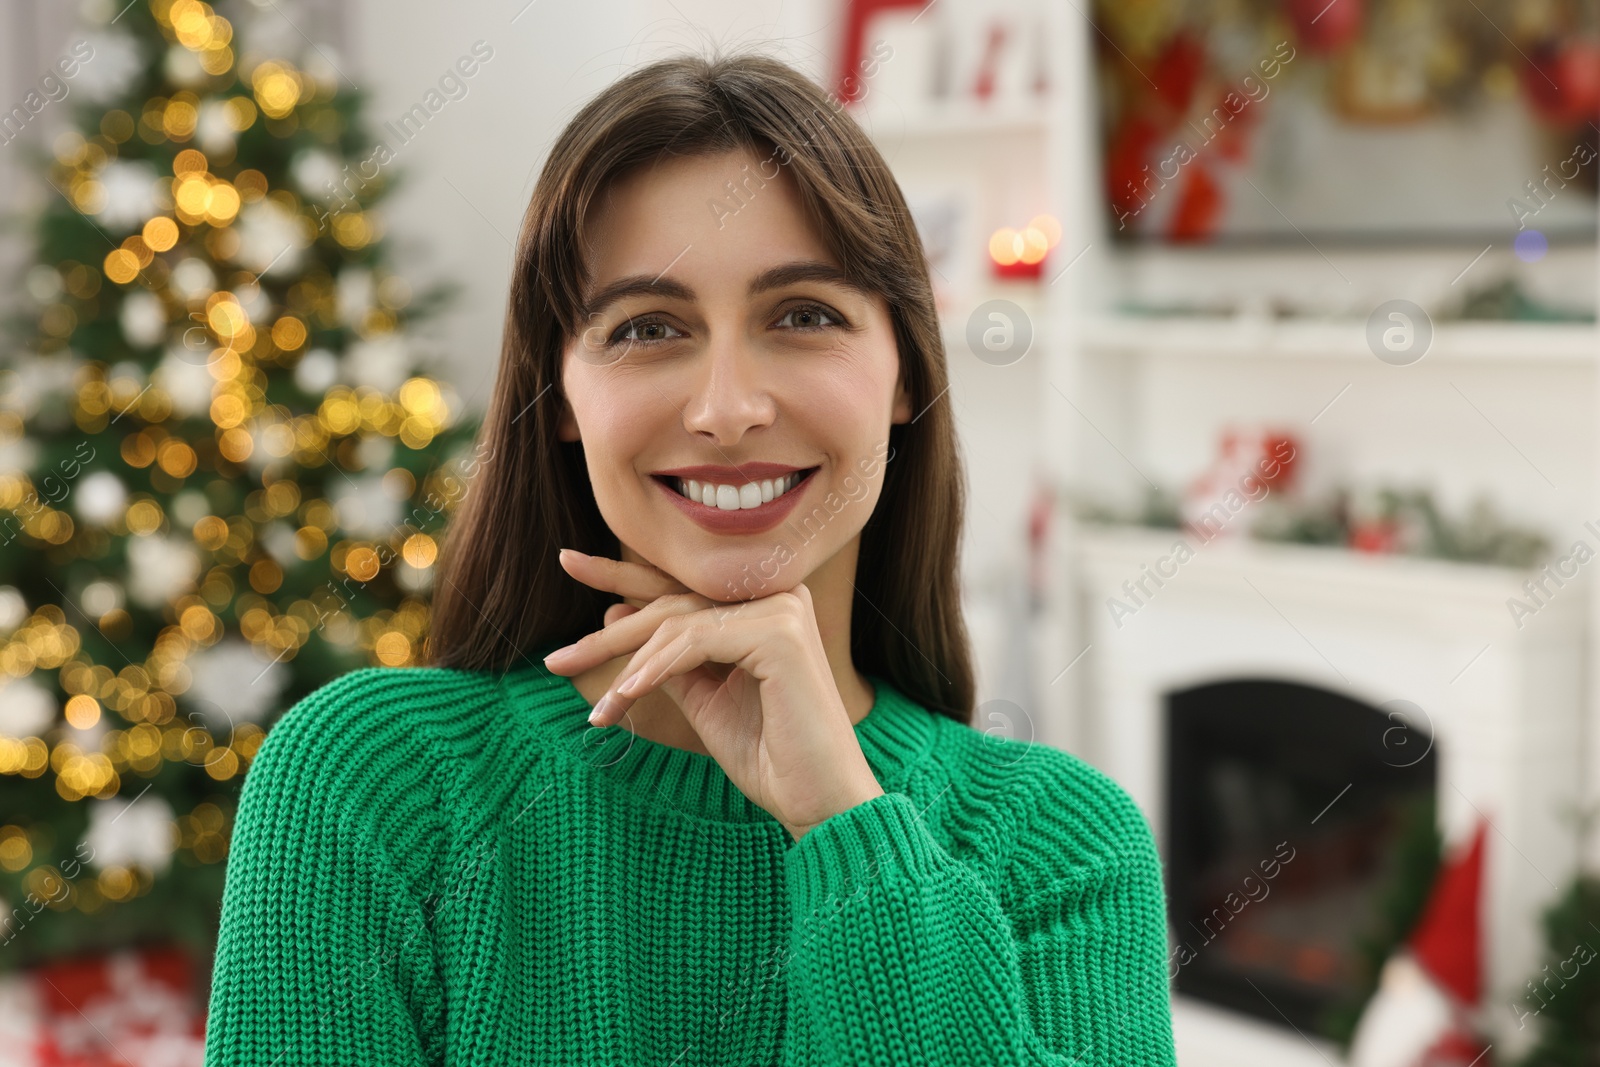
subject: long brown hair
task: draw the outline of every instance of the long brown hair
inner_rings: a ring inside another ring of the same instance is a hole
[[[579,336],[586,276],[584,220],[589,204],[616,178],[668,156],[717,154],[741,148],[783,161],[797,183],[802,203],[826,246],[853,280],[886,297],[914,419],[891,426],[881,497],[861,533],[852,616],[851,654],[857,670],[881,677],[929,710],[970,725],[975,696],[968,635],[961,609],[958,568],[966,492],[947,388],[947,368],[923,245],[891,170],[853,119],[802,73],[769,56],[743,54],[713,58],[678,56],[645,66],[611,84],[577,113],[554,143],[523,218],[510,288],[498,378],[479,437],[481,464],[445,534],[425,656],[436,667],[505,671],[548,643],[570,641],[602,628],[605,609],[617,598],[574,581],[556,561],[560,546],[618,559],[619,543],[598,512],[579,443],[558,441],[561,355],[568,339]]]

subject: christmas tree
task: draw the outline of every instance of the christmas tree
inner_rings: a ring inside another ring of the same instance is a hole
[[[427,600],[440,530],[470,483],[473,424],[449,387],[422,373],[426,358],[408,331],[450,296],[446,286],[416,292],[389,263],[377,203],[395,188],[395,173],[361,122],[362,97],[339,72],[328,46],[299,38],[263,45],[279,5],[217,9],[197,0],[90,0],[85,27],[0,134],[25,143],[46,106],[71,118],[62,134],[32,145],[42,197],[25,218],[36,251],[0,367],[0,963],[2,970],[53,957],[144,943],[179,942],[209,960],[235,803],[243,776],[275,717],[308,691],[355,667],[416,664],[427,632]]]
[[[1528,979],[1511,1008],[1519,1029],[1530,1028],[1538,1037],[1526,1056],[1516,1061],[1518,1067],[1593,1067],[1600,1062],[1600,874],[1580,872],[1543,914],[1545,939],[1540,970]]]

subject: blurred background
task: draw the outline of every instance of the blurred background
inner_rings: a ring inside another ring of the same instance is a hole
[[[1600,550],[1600,337],[1596,337],[1600,7],[1595,0],[645,0],[344,3],[304,0],[0,0],[0,1000],[0,1064],[199,1064],[212,949],[237,792],[263,737],[294,700],[348,669],[421,661],[438,538],[465,492],[477,424],[493,382],[515,233],[550,143],[581,103],[629,69],[672,53],[761,49],[814,77],[873,136],[914,208],[941,311],[970,499],[962,578],[981,671],[975,728],[1070,750],[1114,776],[1144,808],[1166,863],[1175,1029],[1181,1065],[1600,1064],[1600,690],[1588,663],[1600,633],[1588,564]]]

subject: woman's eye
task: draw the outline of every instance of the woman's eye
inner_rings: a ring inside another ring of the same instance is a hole
[[[795,328],[802,330],[826,329],[828,325],[835,326],[842,325],[842,319],[829,309],[816,304],[807,304],[792,308],[779,320],[780,324],[792,317],[799,317],[809,321],[804,322],[797,320],[794,324]],[[827,325],[820,324],[819,319],[829,320]]]
[[[677,328],[660,319],[644,318],[629,321],[617,329],[607,343],[611,346],[626,344],[643,347],[665,342],[683,336]],[[781,325],[788,323],[791,329],[806,332],[835,328],[845,325],[843,318],[826,307],[815,304],[803,304],[790,309],[777,321]]]
[[[631,320],[623,326],[611,337],[609,344],[613,345],[625,342],[636,345],[647,345],[673,339],[660,332],[667,330],[676,330],[669,323],[654,319],[642,319],[640,320]],[[640,336],[632,337],[626,336],[630,331],[640,331]]]

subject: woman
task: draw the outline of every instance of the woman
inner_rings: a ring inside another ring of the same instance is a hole
[[[922,248],[898,187],[876,149],[812,82],[772,58],[664,60],[623,78],[581,110],[554,145],[522,225],[499,375],[470,489],[448,537],[426,667],[353,671],[304,698],[272,729],[245,783],[226,888],[206,1050],[208,1064],[1172,1064],[1161,866],[1143,816],[1116,784],[1069,754],[972,729],[973,679],[957,584],[963,497],[941,339]]]

